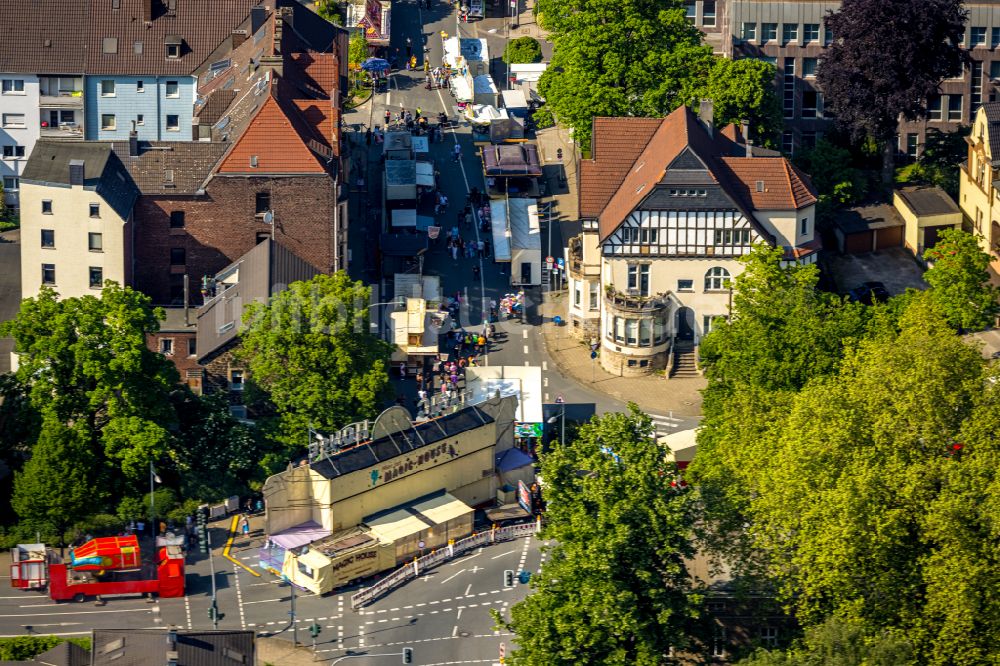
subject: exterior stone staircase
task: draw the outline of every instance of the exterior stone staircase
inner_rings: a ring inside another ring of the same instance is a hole
[[[700,373],[697,367],[695,346],[692,341],[682,340],[675,340],[673,348],[673,356],[670,374],[670,378],[688,378],[699,377]]]

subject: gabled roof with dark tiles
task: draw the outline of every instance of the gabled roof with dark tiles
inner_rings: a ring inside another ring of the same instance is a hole
[[[615,137],[622,145],[609,153],[594,151],[594,160],[584,160],[581,167],[592,161],[589,175],[581,168],[581,217],[597,217],[600,239],[605,240],[674,168],[689,171],[692,166],[704,165],[704,169],[764,236],[770,236],[749,213],[754,210],[794,210],[816,203],[816,196],[807,176],[772,151],[754,152],[751,157],[746,157],[746,147],[738,130],[725,128],[711,136],[691,110],[683,105],[663,119],[650,119],[657,125],[636,151],[639,133],[649,125],[636,123],[636,118],[596,118],[594,138],[598,137],[598,120],[601,135],[606,138]],[[616,181],[612,194],[605,199],[609,184]],[[633,161],[623,168],[624,161],[634,152]],[[589,186],[597,190],[592,195],[584,192]],[[594,208],[583,208],[585,198]]]
[[[204,142],[138,142],[138,156],[129,156],[129,141],[114,141],[112,147],[143,195],[194,195],[204,184],[227,147],[225,144]]]
[[[938,186],[910,186],[901,188],[896,191],[903,203],[917,216],[929,216],[953,214],[960,214],[961,210],[946,192]]]
[[[236,91],[229,89],[224,90],[218,90],[212,93],[206,98],[204,103],[196,110],[195,115],[198,119],[200,124],[205,125],[214,125],[222,118],[228,108],[236,97]]]
[[[82,161],[84,165],[84,188],[95,191],[123,219],[128,218],[139,192],[119,159],[113,152],[111,142],[40,140],[35,145],[21,176],[21,181],[45,185],[69,185],[70,161]]]
[[[93,666],[161,666],[171,660],[169,653],[177,652],[175,662],[187,666],[217,666],[221,664],[256,664],[255,633],[249,630],[194,631],[158,629],[95,629],[92,634]]]
[[[5,38],[0,40],[0,72],[9,73],[55,74],[80,74],[84,72],[86,60],[87,33],[86,29],[89,6],[88,0],[0,0],[0,10]]]
[[[1000,102],[986,102],[982,106],[988,126],[987,136],[986,139],[989,143],[991,158],[995,163],[1000,161]]]
[[[194,73],[226,39],[247,20],[251,8],[260,0],[118,0],[118,8],[109,0],[79,0],[89,4],[89,23],[87,31],[87,58],[86,71],[91,74],[186,75]],[[180,55],[176,58],[167,58],[167,41],[180,43]]]

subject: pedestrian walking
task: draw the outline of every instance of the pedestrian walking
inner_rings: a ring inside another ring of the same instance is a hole
[[[461,145],[456,143],[453,149],[453,161],[458,162],[461,156],[462,148],[461,150]]]
[[[416,69],[417,63],[417,59],[415,55],[410,57],[409,62],[409,68],[412,69]]]
[[[422,109],[418,106],[415,110],[415,116],[416,120],[421,118]]]
[[[387,129],[390,124],[392,115],[390,110],[388,109],[387,108],[384,115],[385,119],[385,125]]]
[[[372,131],[369,127],[366,131],[365,136],[366,144],[370,146],[372,142]]]

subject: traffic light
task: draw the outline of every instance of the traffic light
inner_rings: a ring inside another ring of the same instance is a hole
[[[404,647],[402,651],[402,664],[413,664],[413,649],[408,647]]]
[[[210,620],[214,620],[216,618],[217,612],[217,608],[214,606],[210,606],[208,609],[208,616]]]
[[[321,631],[321,626],[317,623],[313,623],[309,628],[310,633],[311,637],[315,639],[320,635]]]
[[[514,570],[504,570],[504,586],[509,588],[514,586]]]

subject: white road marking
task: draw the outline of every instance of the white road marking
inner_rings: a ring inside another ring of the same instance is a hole
[[[543,359],[542,365],[542,369],[543,371],[547,371],[547,361],[544,361]]]
[[[543,387],[548,387],[548,377],[546,376],[547,377],[543,377]]]
[[[59,615],[64,615],[69,616],[81,614],[93,614],[116,613],[128,613],[143,612],[142,608],[134,608],[132,609],[117,609],[109,610],[87,611],[73,611],[62,613],[21,614],[12,614],[0,615],[0,618],[13,617],[51,617]]]
[[[528,333],[527,329],[525,329],[521,332],[523,333],[523,338],[526,339],[528,338]]]
[[[461,606],[458,610],[456,618],[456,620],[460,619],[462,612],[463,608]]]
[[[184,599],[185,601],[185,610],[187,622],[187,626],[188,630],[192,630],[192,621],[191,616],[190,601],[188,595],[185,595]]]
[[[490,559],[494,560],[516,552],[516,548],[515,550],[508,551],[495,556]]]
[[[279,602],[284,600],[279,598],[280,599],[257,600],[256,601],[242,602],[247,605],[253,604]]]
[[[523,352],[524,354],[528,354],[529,353],[529,349],[527,345],[524,345],[523,348]]]
[[[466,571],[467,570],[463,568],[449,577],[441,581],[439,581],[443,584],[449,581]]]
[[[530,367],[530,363],[529,361],[525,361],[524,366],[526,367]]]
[[[467,596],[469,595],[472,585],[473,584],[469,583],[464,594]]]
[[[455,625],[453,628],[452,637],[457,637],[458,629],[458,625]]]

